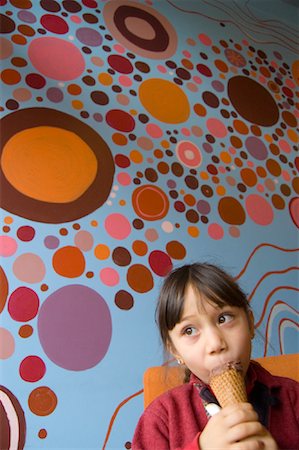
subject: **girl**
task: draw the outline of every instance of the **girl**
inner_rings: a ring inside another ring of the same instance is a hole
[[[132,446],[133,450],[266,450],[299,450],[299,383],[291,379],[273,376],[257,363],[250,361],[251,349],[251,341],[254,336],[254,319],[245,295],[232,278],[220,268],[205,262],[183,266],[171,272],[165,280],[160,293],[157,309],[157,320],[162,340],[166,350],[176,358],[179,364],[184,364],[189,378],[188,382],[165,393],[151,403],[141,417],[135,431]],[[211,371],[220,365],[233,361],[241,363],[246,382],[248,402],[224,407],[211,417],[204,405],[217,402],[208,384]]]

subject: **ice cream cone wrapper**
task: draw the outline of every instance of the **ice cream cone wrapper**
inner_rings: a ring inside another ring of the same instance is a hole
[[[219,403],[222,407],[238,403],[247,401],[247,397],[244,377],[242,369],[239,364],[232,363],[228,363],[223,367],[215,369],[211,375],[210,380],[210,386]]]

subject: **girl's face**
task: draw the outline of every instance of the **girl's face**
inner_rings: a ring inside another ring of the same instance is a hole
[[[244,309],[228,305],[221,307],[210,303],[205,299],[200,297],[196,290],[190,284],[186,291],[184,307],[181,321],[168,333],[171,340],[171,353],[177,358],[183,361],[186,366],[199,378],[205,383],[209,382],[210,371],[222,364],[233,361],[241,362],[245,376],[249,365],[251,351],[251,340],[254,334],[254,330],[253,317],[251,311],[248,315]]]

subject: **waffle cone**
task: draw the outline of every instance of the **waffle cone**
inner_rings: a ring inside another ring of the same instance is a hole
[[[215,373],[211,375],[210,381],[210,385],[221,407],[247,401],[247,397],[245,383],[243,374],[242,369],[238,366],[230,363],[221,369],[218,368]]]

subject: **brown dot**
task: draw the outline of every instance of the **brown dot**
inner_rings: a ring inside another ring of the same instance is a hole
[[[274,176],[280,176],[281,172],[281,168],[277,161],[276,161],[272,159],[268,159],[266,162],[266,166],[269,172]]]
[[[135,291],[140,293],[144,293],[150,291],[153,287],[154,283],[153,282],[153,278],[152,274],[149,269],[145,266],[141,264],[135,264],[128,268],[127,277],[127,281],[130,287]]]
[[[119,265],[120,266],[128,266],[131,262],[131,255],[129,251],[124,247],[118,247],[114,249],[112,253],[112,258],[115,264]]]
[[[115,296],[115,303],[119,308],[124,310],[128,310],[132,308],[134,304],[134,300],[131,294],[124,290],[121,290],[117,292]]]
[[[186,254],[186,250],[183,244],[177,241],[171,241],[166,244],[166,250],[168,254],[171,258],[180,260],[185,258]]]
[[[187,211],[186,212],[186,218],[188,222],[193,223],[197,223],[199,220],[199,215],[196,210],[190,209]]]
[[[279,119],[279,112],[278,107],[274,99],[267,89],[254,80],[246,76],[234,76],[228,82],[228,95],[234,107],[241,116],[252,123],[263,126],[273,126]]]
[[[230,197],[224,197],[219,201],[218,208],[219,213],[223,221],[231,225],[240,225],[244,223],[246,218],[245,212],[242,206],[236,198]]]
[[[272,197],[272,203],[275,208],[279,210],[283,210],[285,207],[285,202],[283,198],[279,195],[278,194],[274,194]]]
[[[287,111],[283,111],[282,113],[282,117],[286,124],[290,126],[291,127],[296,127],[297,125],[297,120],[296,118],[291,112]]]

